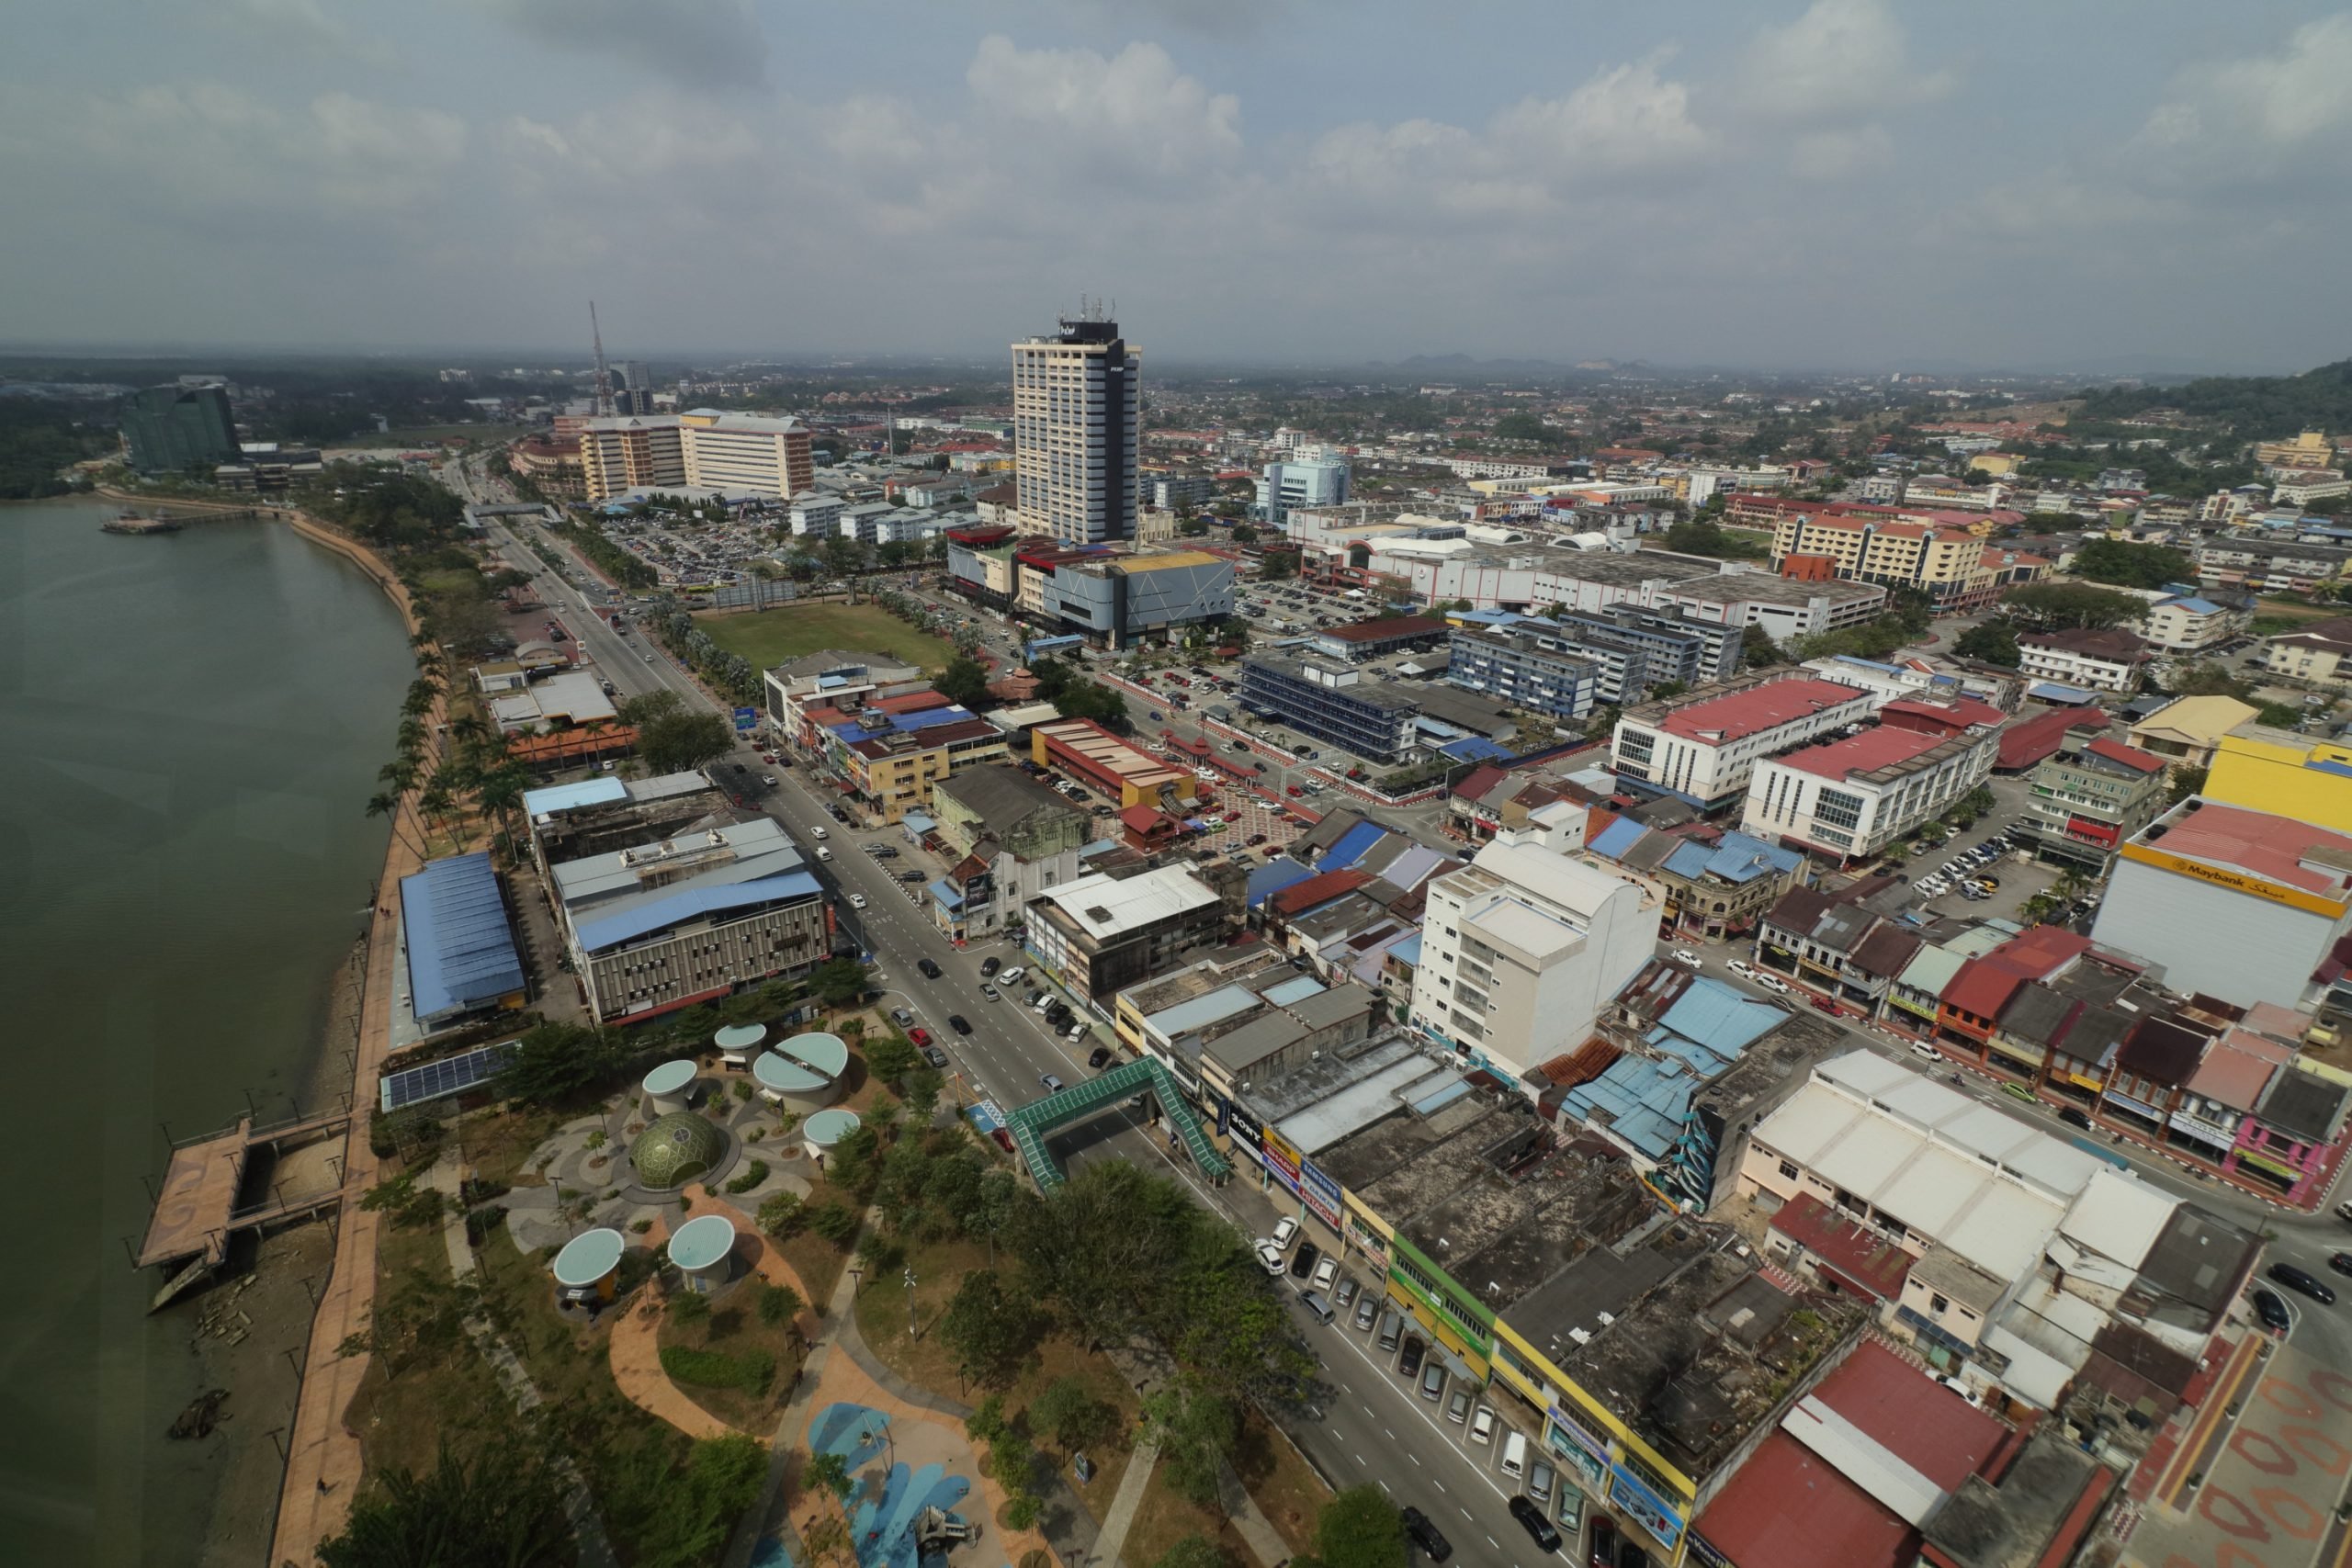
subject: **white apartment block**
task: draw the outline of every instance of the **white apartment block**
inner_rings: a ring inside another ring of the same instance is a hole
[[[635,488],[678,488],[688,483],[680,425],[676,416],[630,416],[586,420],[579,440],[585,493],[590,502],[601,502]]]
[[[1482,849],[1471,865],[1430,883],[1422,927],[1422,957],[1415,976],[1409,1018],[1418,1028],[1514,1079],[1538,1064],[1584,1044],[1612,998],[1655,956],[1657,919],[1638,886],[1535,842],[1498,840]]]
[[[2137,687],[2145,650],[2139,638],[2127,631],[2075,631],[2029,635],[2019,638],[2020,673],[2030,679],[2053,682],[2090,691],[2131,692]]]
[[[1753,836],[1846,859],[1870,856],[1946,810],[1989,777],[1997,750],[1998,729],[1988,728],[1955,737],[1883,726],[1853,736],[1757,762],[1746,799],[1741,827]]]
[[[798,421],[700,409],[678,415],[687,484],[714,487],[732,494],[746,493],[789,498],[810,489],[814,481],[809,430]]]
[[[787,514],[791,533],[796,536],[826,538],[837,536],[846,503],[840,495],[829,492],[813,491],[794,498]]]
[[[1808,674],[1754,682],[1723,694],[1648,704],[1627,712],[1612,737],[1612,767],[1622,782],[1642,793],[1671,795],[1708,812],[1729,806],[1745,795],[1758,764],[1766,759],[1870,717],[1877,704],[1871,692]]]
[[[1140,350],[1121,338],[1115,322],[1090,316],[1061,321],[1059,332],[1012,344],[1018,527],[1023,532],[1051,535],[1068,546],[1133,539],[1139,503]]]

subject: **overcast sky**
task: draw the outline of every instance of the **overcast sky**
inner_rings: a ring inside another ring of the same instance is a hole
[[[1148,357],[1352,363],[1433,353],[1789,367],[2305,367],[2352,354],[2352,13],[2280,0],[15,0],[0,73],[0,342],[584,350],[592,295],[616,356],[696,351],[994,353],[1089,294],[1109,296]]]

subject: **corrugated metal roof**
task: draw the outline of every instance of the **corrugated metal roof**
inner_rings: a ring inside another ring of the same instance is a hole
[[[485,852],[436,861],[400,881],[400,891],[413,1013],[421,1020],[431,1021],[489,1003],[524,988],[524,976],[490,854]]]
[[[792,872],[749,881],[701,886],[683,886],[666,897],[643,900],[605,918],[579,924],[577,931],[582,950],[594,953],[698,915],[817,895],[822,890],[815,877],[805,872]]]
[[[526,815],[532,818],[575,809],[587,806],[620,803],[629,798],[626,784],[614,774],[524,792],[522,803]]]
[[[1324,982],[1313,976],[1300,975],[1285,980],[1263,992],[1264,1000],[1275,1006],[1287,1006],[1317,994],[1328,988]]]
[[[1352,866],[1387,834],[1388,829],[1376,823],[1364,821],[1352,828],[1318,858],[1317,863],[1321,870],[1328,872]]]
[[[1271,894],[1306,880],[1316,874],[1314,871],[1285,857],[1253,869],[1250,874],[1247,884],[1247,903],[1251,908],[1260,908]]]

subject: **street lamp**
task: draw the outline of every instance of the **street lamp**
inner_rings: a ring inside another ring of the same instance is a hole
[[[910,1340],[918,1337],[916,1321],[916,1303],[915,1292],[917,1281],[916,1272],[910,1264],[904,1271],[904,1283],[908,1303],[910,1321]]]

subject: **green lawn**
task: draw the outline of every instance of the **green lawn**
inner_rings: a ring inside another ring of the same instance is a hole
[[[889,655],[937,674],[953,654],[948,641],[922,633],[876,606],[828,602],[766,611],[741,613],[711,613],[697,616],[698,626],[721,646],[763,670],[825,649]]]

